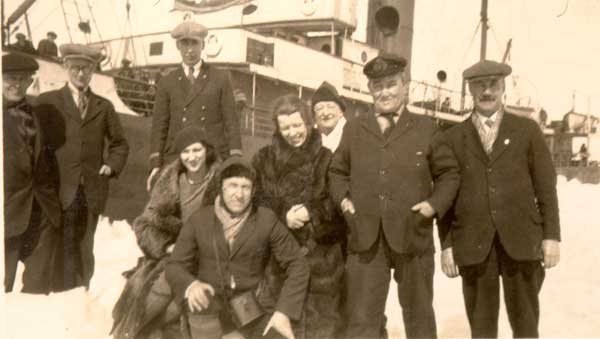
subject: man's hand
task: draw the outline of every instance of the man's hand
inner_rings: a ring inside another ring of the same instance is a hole
[[[559,263],[560,257],[560,250],[559,241],[551,239],[547,239],[542,241],[543,262],[543,266],[547,269],[549,269],[555,266]]]
[[[268,332],[272,328],[276,330],[287,339],[295,339],[289,318],[284,314],[278,311],[275,311],[264,330],[263,335],[264,337]]]
[[[343,213],[348,212],[351,214],[355,214],[355,210],[354,206],[352,202],[349,198],[345,198],[341,203],[341,209]]]
[[[99,171],[99,174],[102,175],[107,176],[111,176],[113,172],[111,168],[107,165],[102,165],[102,166]]]
[[[452,247],[450,247],[443,250],[441,256],[441,260],[442,270],[444,274],[450,278],[454,278],[458,276],[459,275],[459,271],[457,266],[454,261]]]
[[[157,168],[153,168],[150,174],[147,179],[147,191],[150,192],[152,185],[153,180],[160,170],[160,168],[156,167]]]
[[[420,213],[427,218],[433,218],[436,212],[435,210],[428,201],[422,201],[412,206],[411,210],[414,212],[418,212]]]
[[[176,244],[172,244],[170,245],[166,248],[166,252],[168,253],[172,253],[174,249],[175,245]]]
[[[302,228],[310,219],[310,215],[308,215],[308,210],[302,204],[298,204],[291,207],[285,216],[286,221],[289,228],[294,229]]]
[[[201,311],[209,306],[210,302],[210,297],[214,296],[215,292],[212,286],[208,284],[198,281],[194,281],[190,286],[187,291],[186,297],[190,311]]]

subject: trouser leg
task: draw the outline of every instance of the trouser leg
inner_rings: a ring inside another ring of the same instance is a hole
[[[4,266],[5,272],[4,281],[5,293],[12,292],[12,291],[16,275],[17,268],[20,255],[20,251],[22,244],[22,239],[21,235],[4,239],[4,250],[5,256],[4,260],[5,264]]]
[[[398,295],[402,311],[406,334],[406,338],[436,338],[437,334],[435,316],[433,305],[433,276],[435,267],[433,253],[429,253],[421,255],[407,256],[393,253],[394,277],[398,286]]]
[[[499,270],[495,246],[492,246],[490,253],[484,262],[476,265],[460,267],[464,300],[468,319],[471,330],[471,336],[474,338],[496,338],[498,334],[499,294]]]
[[[98,214],[90,212],[86,205],[86,219],[84,224],[85,226],[85,230],[82,238],[79,244],[79,249],[81,258],[82,278],[83,285],[88,289],[94,272],[95,262],[93,251],[94,247],[94,239],[99,217]]]
[[[57,249],[58,231],[52,224],[46,215],[40,213],[37,227],[32,226],[32,230],[28,237],[24,247],[30,246],[31,248],[26,250],[30,253],[24,261],[23,286],[22,293],[32,293],[47,294],[51,292],[53,276],[55,272],[54,267],[55,254]]]
[[[71,289],[82,285],[83,275],[82,277],[81,256],[79,245],[85,229],[87,214],[87,206],[82,186],[79,187],[72,202],[63,212],[63,230],[57,247],[58,249],[55,262],[57,274],[54,280],[54,291],[62,291]]]
[[[379,338],[383,324],[385,307],[389,289],[390,277],[390,267],[383,248],[383,243],[380,237],[369,250],[359,253],[350,253],[347,258],[346,275],[347,288],[346,292],[348,321],[346,331],[346,338]]]
[[[538,329],[539,321],[539,294],[545,276],[545,272],[540,261],[516,261],[509,257],[500,244],[497,244],[505,303],[514,338],[535,338],[539,337]]]

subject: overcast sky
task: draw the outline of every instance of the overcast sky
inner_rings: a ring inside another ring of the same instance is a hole
[[[552,118],[558,119],[571,108],[573,91],[577,90],[576,111],[587,111],[589,96],[594,114],[600,115],[600,46],[600,0],[489,0],[488,12],[491,28],[488,35],[488,58],[501,60],[508,39],[513,38],[510,62],[523,96],[531,96],[534,103],[538,103],[549,111]],[[461,71],[479,59],[479,32],[474,36],[479,20],[480,0],[416,0],[412,57],[412,79],[436,82],[435,73],[443,68],[448,74],[447,87],[460,89]],[[59,0],[39,0],[29,14],[35,45],[49,29],[58,32],[58,43],[69,42]],[[127,0],[90,0],[103,38],[118,37],[127,32],[125,4]],[[135,31],[149,32],[172,7],[173,0],[130,0],[132,25]],[[362,40],[365,35],[366,6],[367,0],[358,0],[358,27],[355,37]],[[11,13],[23,0],[5,0],[6,12]],[[81,12],[85,14],[86,0],[78,0]],[[82,39],[81,35],[74,34],[74,40]],[[71,17],[71,26],[78,22]]]

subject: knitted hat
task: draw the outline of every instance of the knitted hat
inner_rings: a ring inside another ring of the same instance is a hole
[[[323,101],[331,101],[336,102],[339,106],[341,110],[345,112],[346,107],[343,98],[340,97],[336,89],[333,85],[326,81],[324,81],[316,91],[313,96],[311,102],[312,100],[312,106],[311,108],[314,113],[314,108],[317,103]]]
[[[175,138],[174,142],[174,146],[178,154],[182,152],[185,148],[192,144],[199,142],[205,144],[207,143],[206,138],[206,134],[203,129],[193,126],[188,126],[183,129],[179,132]]]

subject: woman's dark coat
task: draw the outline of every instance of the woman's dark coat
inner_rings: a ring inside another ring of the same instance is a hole
[[[114,338],[138,338],[142,332],[146,334],[150,331],[149,327],[160,329],[165,323],[145,324],[143,320],[147,309],[148,296],[154,284],[164,270],[167,259],[170,255],[166,250],[170,245],[174,244],[182,226],[181,214],[179,200],[179,175],[185,170],[178,159],[162,171],[153,189],[148,203],[141,215],[136,218],[133,225],[138,244],[145,256],[139,259],[137,267],[124,273],[127,277],[128,281],[113,311],[114,326],[113,333]],[[210,182],[206,190],[202,204],[210,204],[216,195],[214,182]],[[178,305],[168,305],[172,308]]]
[[[305,204],[311,219],[304,227],[291,231],[304,250],[310,267],[311,277],[305,309],[306,338],[332,338],[340,323],[339,304],[344,266],[341,244],[345,234],[344,223],[328,194],[327,172],[332,155],[330,151],[322,146],[320,134],[315,130],[310,131],[305,144],[298,148],[291,147],[276,131],[271,145],[265,146],[254,156],[253,163],[259,178],[257,186],[256,204],[272,209],[283,223],[287,224],[286,215],[290,208],[297,204]],[[272,288],[272,293],[277,295],[281,284],[283,272],[273,263],[267,271],[267,285]]]

